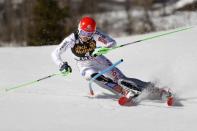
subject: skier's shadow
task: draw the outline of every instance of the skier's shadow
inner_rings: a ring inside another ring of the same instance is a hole
[[[196,103],[197,105],[197,96],[192,96],[194,97],[188,97],[182,98],[178,98],[179,101],[187,101],[192,103]]]
[[[100,99],[109,99],[116,100],[117,101],[119,97],[117,96],[119,95],[105,93],[101,93],[103,94],[97,94],[95,97],[95,98]]]
[[[89,97],[89,98],[104,99],[110,99],[114,101],[117,101],[119,98],[119,96],[114,94],[102,93],[103,94],[98,94],[93,97]],[[197,103],[197,101],[190,101],[193,100],[197,100],[197,98],[195,95],[194,97],[180,98],[176,98],[176,100],[174,104],[174,107],[181,107],[185,106],[180,102],[185,101],[189,101],[193,103]],[[156,100],[152,99],[145,99],[143,100],[150,101],[154,101],[156,103],[163,103],[159,100],[155,99]],[[157,106],[155,105],[151,105],[143,103],[144,104],[140,103],[135,105],[151,106]],[[126,106],[134,106],[133,104],[127,103],[129,104],[125,105]],[[159,106],[157,107],[162,107],[160,106]]]
[[[180,97],[175,98],[175,102],[174,106],[180,107],[185,105],[182,104],[183,101],[191,102],[189,103],[197,104],[197,100],[196,102],[197,98],[196,96],[193,97],[179,98]]]
[[[116,101],[119,99],[119,96],[114,94],[102,93],[103,94],[98,94],[93,98],[100,99],[110,99]],[[188,98],[176,98],[176,100],[173,106],[176,107],[181,107],[185,106],[181,103],[181,101],[185,101],[197,99],[197,97],[192,97]],[[149,98],[145,98],[147,99],[143,99],[142,102],[143,100],[148,101],[152,101],[156,103],[163,103],[161,100]],[[141,104],[143,103],[137,104],[138,103],[134,104],[129,103],[124,106],[133,106],[137,105],[152,106],[157,106],[155,105]],[[159,107],[161,107],[160,105]]]
[[[175,99],[175,102],[173,106],[174,107],[183,107],[185,106],[181,103],[184,101],[186,101],[193,104],[197,104],[197,97],[195,96],[191,97],[187,97],[183,98],[176,97]],[[169,108],[167,107],[157,105],[153,105],[144,103],[140,103],[136,105],[150,106],[152,106],[161,108],[161,107],[165,108]],[[143,100],[149,101],[153,101],[155,103],[164,103],[162,101],[155,99],[156,100],[152,99],[145,99]],[[129,104],[126,106],[131,106]]]

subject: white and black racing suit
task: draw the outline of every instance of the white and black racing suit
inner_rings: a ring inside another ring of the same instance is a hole
[[[76,60],[81,75],[87,79],[85,80],[89,80],[95,75],[101,71],[112,65],[112,62],[104,56],[103,55],[94,57],[95,56],[92,56],[93,51],[98,47],[112,47],[116,46],[116,41],[107,35],[98,30],[94,33],[94,34],[92,38],[86,42],[82,42],[79,37],[77,30],[76,32],[71,34],[62,41],[52,53],[52,57],[54,62],[60,67],[61,67],[64,61],[62,60],[61,55],[63,53],[67,50],[70,49],[73,55],[74,60]],[[109,87],[106,86],[106,82],[117,83],[119,79],[126,79],[132,81],[139,89],[140,90],[146,86],[148,82],[144,82],[140,80],[132,78],[127,78],[119,69],[115,67],[115,68],[105,74],[96,80],[95,81],[97,84],[104,88],[105,88],[109,89]],[[114,86],[113,84],[110,84],[110,86]],[[110,87],[110,89],[111,90],[112,87]]]

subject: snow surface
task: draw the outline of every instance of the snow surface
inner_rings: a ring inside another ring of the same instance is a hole
[[[74,60],[72,60],[70,52],[64,54],[65,58],[69,62],[73,69],[73,73],[67,77],[58,76],[44,80],[36,84],[5,93],[2,89],[6,88],[43,77],[56,72],[58,69],[51,59],[51,53],[55,46],[6,48],[7,47],[0,48],[0,87],[1,91],[0,102],[0,131],[110,131],[144,131],[196,131],[197,111],[197,90],[196,86],[197,76],[197,42],[197,27],[193,29],[162,37],[122,48],[114,51],[107,55],[113,62],[123,58],[124,62],[119,67],[124,73],[131,77],[135,77],[147,81],[157,81],[162,86],[169,86],[178,94],[183,106],[173,107],[168,107],[163,103],[156,101],[143,101],[140,105],[131,107],[123,107],[119,106],[114,95],[108,91],[102,89],[94,84],[94,89],[96,94],[95,98],[89,98],[88,82],[83,79],[79,74]],[[117,42],[121,44],[141,39],[145,36],[135,36],[131,37],[117,38]],[[148,36],[153,34],[146,34]]]

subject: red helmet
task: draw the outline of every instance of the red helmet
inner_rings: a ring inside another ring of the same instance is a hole
[[[87,17],[83,17],[80,21],[79,25],[78,26],[79,33],[80,35],[89,37],[89,36],[93,35],[93,34],[96,30],[96,23],[94,19],[90,17],[86,16]]]

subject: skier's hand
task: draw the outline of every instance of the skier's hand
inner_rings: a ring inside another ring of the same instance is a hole
[[[69,66],[67,62],[64,62],[62,66],[59,68],[61,69],[59,69],[63,76],[65,76],[72,72],[72,68]]]
[[[92,54],[92,56],[99,56],[105,54],[107,54],[111,49],[112,48],[102,47],[98,47],[100,48],[96,48]]]

